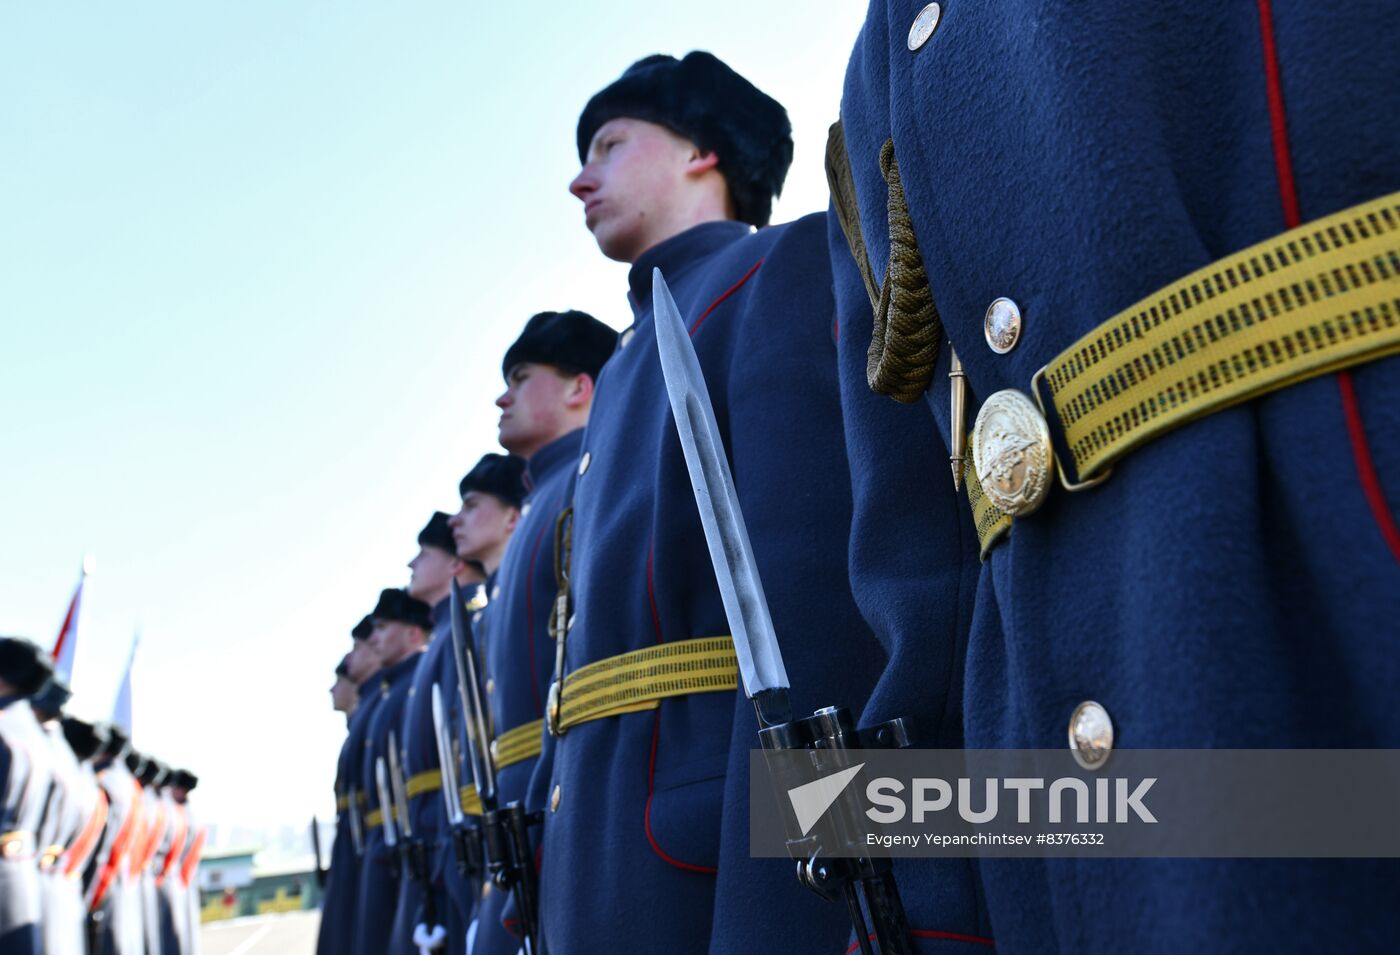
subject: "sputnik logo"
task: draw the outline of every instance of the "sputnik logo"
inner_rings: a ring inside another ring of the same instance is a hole
[[[833,774],[788,790],[788,795],[803,835],[807,835],[815,824],[846,788],[865,764],[861,763]]]

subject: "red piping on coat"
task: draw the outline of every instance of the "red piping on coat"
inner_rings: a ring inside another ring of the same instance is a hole
[[[1288,140],[1286,115],[1270,0],[1257,0],[1259,12],[1274,152],[1285,225],[1291,229],[1302,223]],[[1344,416],[1359,481],[1377,527],[1396,560],[1400,563],[1400,531],[1386,501],[1374,463],[1350,372],[1345,370],[1336,374]]]
[[[661,848],[652,831],[650,816],[655,787],[654,781],[661,712],[659,707],[654,720],[647,779],[648,793],[644,817],[645,832],[653,852],[666,863],[682,870],[717,876],[717,868],[689,863],[676,859]],[[657,643],[665,643],[655,596],[653,573],[654,541],[649,546],[646,568],[647,592]]]
[[[954,941],[987,946],[995,946],[994,940],[990,938],[959,933],[931,930],[910,930],[911,937],[938,940]],[[844,955],[850,955],[858,949],[859,943],[854,943],[845,951]],[[868,937],[872,942],[876,941],[876,936],[871,933]]]
[[[690,337],[694,336],[705,319],[723,302],[742,287],[762,265],[764,260],[760,259],[733,285],[712,302],[699,316],[689,330]]]

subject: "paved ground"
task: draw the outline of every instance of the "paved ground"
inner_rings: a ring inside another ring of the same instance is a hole
[[[201,935],[202,955],[313,955],[319,922],[319,911],[308,911],[219,921],[203,925]]]

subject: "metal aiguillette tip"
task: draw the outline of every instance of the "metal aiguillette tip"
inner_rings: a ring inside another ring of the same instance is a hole
[[[966,394],[966,377],[960,360],[950,344],[950,366],[949,373],[951,397],[950,446],[950,464],[952,469],[955,492],[961,490],[966,454],[965,406]]]

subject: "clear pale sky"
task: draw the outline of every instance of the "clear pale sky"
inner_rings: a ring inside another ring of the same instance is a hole
[[[494,444],[500,356],[533,311],[578,306],[620,328],[628,322],[624,267],[601,258],[565,185],[577,170],[574,125],[586,98],[646,53],[710,49],[787,106],[795,129],[796,155],[775,222],[826,208],[823,143],[838,110],[842,73],[865,10],[860,1],[552,4],[333,2],[7,4],[0,12],[0,625],[50,646],[87,551],[97,555],[75,669],[75,713],[108,718],[133,631],[141,630],[134,695],[135,744],[202,776],[197,799],[205,821],[268,827],[327,815],[343,720],[329,709],[331,672],[381,588],[405,584],[417,532],[434,509],[453,510],[459,476]]]

